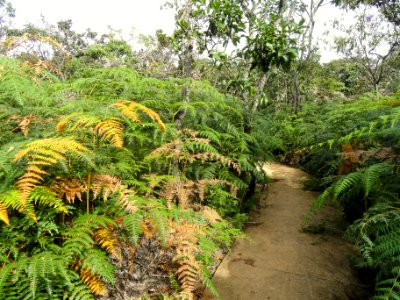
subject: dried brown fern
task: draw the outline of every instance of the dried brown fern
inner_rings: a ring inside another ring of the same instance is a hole
[[[120,179],[114,176],[102,174],[93,174],[91,177],[90,188],[93,192],[93,198],[96,199],[101,194],[104,201],[107,201],[108,197],[112,194],[119,193],[120,195],[118,201],[123,208],[127,211],[131,213],[136,212],[137,208],[135,204],[131,199],[135,193],[133,191],[129,190],[127,186],[123,184]]]
[[[235,170],[240,174],[241,173],[241,169],[239,164],[231,159],[228,158],[220,154],[216,153],[197,153],[190,156],[190,160],[200,160],[205,161],[209,160],[218,161],[222,163],[223,165],[227,165],[234,169]]]
[[[343,158],[342,162],[338,168],[338,174],[344,174],[348,172],[352,167],[355,164],[363,163],[371,158],[376,158],[380,160],[391,160],[396,159],[397,155],[394,149],[390,147],[382,147],[377,149],[367,150],[353,149],[352,145],[346,144],[342,146],[342,152],[337,154]]]
[[[194,292],[199,281],[199,275],[201,268],[200,262],[196,261],[196,256],[199,252],[198,245],[198,236],[201,232],[200,227],[193,224],[186,223],[174,226],[174,233],[169,243],[176,248],[176,254],[173,259],[178,265],[176,272],[179,282],[181,283],[182,295],[188,300],[194,299]]]
[[[189,208],[192,201],[188,198],[194,193],[195,183],[189,180],[183,181],[178,178],[168,182],[164,187],[160,194],[163,197],[169,201],[179,204],[180,207],[184,209]]]
[[[195,181],[189,180],[184,180],[176,178],[167,182],[160,193],[162,197],[171,202],[177,203],[181,208],[186,209],[192,207],[195,203],[197,198],[201,204],[205,197],[205,187],[212,185],[227,185],[231,187],[231,192],[233,197],[237,196],[236,195],[236,187],[231,183],[225,180],[215,179],[203,179]]]
[[[82,201],[82,193],[88,192],[85,186],[75,178],[62,178],[58,177],[56,181],[51,187],[52,190],[56,192],[59,196],[60,198],[64,198],[65,196],[65,200],[69,203],[74,203],[76,198]]]
[[[219,222],[223,220],[222,218],[216,210],[211,208],[207,206],[202,206],[201,208],[201,212],[209,224],[213,224]]]
[[[93,198],[96,199],[100,194],[101,192],[102,198],[106,201],[110,195],[110,194],[114,194],[118,192],[120,189],[124,190],[128,188],[124,185],[123,185],[120,179],[114,176],[102,174],[93,174],[91,177],[91,183],[90,185],[93,192]]]
[[[33,114],[28,114],[30,115],[22,116],[24,117],[14,115],[9,118],[17,122],[18,122],[18,126],[13,129],[13,131],[18,131],[22,132],[24,136],[27,136],[29,132],[29,126],[32,121],[35,117]]]
[[[161,130],[163,131],[167,130],[165,125],[162,121],[160,117],[156,112],[149,108],[145,106],[133,101],[124,100],[120,100],[113,106],[116,108],[126,117],[140,124],[142,124],[142,122],[138,114],[138,110],[144,113],[151,119],[156,122]]]
[[[148,155],[147,159],[155,159],[161,157],[170,157],[178,160],[179,161],[187,161],[191,163],[197,160],[206,161],[217,161],[224,165],[227,165],[236,170],[240,174],[241,170],[239,164],[231,159],[228,158],[221,154],[214,152],[208,152],[192,153],[186,150],[185,145],[187,143],[196,143],[205,145],[210,145],[210,139],[200,138],[196,136],[196,132],[188,129],[184,129],[178,132],[179,137],[174,140],[159,147],[154,150]]]

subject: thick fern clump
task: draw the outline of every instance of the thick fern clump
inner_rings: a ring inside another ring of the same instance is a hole
[[[0,221],[0,299],[93,299],[101,296],[106,297],[120,277],[116,276],[128,253],[134,258],[143,240],[150,240],[166,253],[171,252],[170,260],[157,268],[164,271],[177,286],[169,292],[191,299],[200,282],[217,294],[212,282],[208,267],[215,262],[217,248],[227,249],[240,232],[231,225],[227,219],[240,226],[244,218],[243,210],[248,200],[248,189],[267,179],[259,166],[265,144],[262,136],[246,133],[243,124],[244,114],[241,101],[218,92],[207,83],[178,79],[161,80],[146,78],[127,68],[107,68],[80,66],[68,80],[56,79],[57,72],[2,57],[0,61]],[[181,88],[187,84],[191,85],[189,105],[182,105]],[[178,129],[174,122],[183,109],[188,113]],[[137,263],[134,259],[127,263],[133,273]]]

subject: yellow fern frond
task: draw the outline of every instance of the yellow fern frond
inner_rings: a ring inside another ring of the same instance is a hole
[[[28,196],[32,191],[34,187],[40,184],[44,181],[42,176],[48,173],[41,168],[44,166],[54,166],[61,161],[66,161],[66,157],[68,153],[80,157],[87,153],[93,153],[91,151],[81,144],[73,140],[62,138],[50,138],[48,139],[37,140],[28,144],[14,156],[14,163],[23,159],[28,160],[28,165],[23,175],[17,180],[17,187],[21,194],[21,200],[24,206]]]
[[[163,131],[167,130],[165,125],[162,121],[160,117],[156,112],[149,108],[143,105],[133,101],[121,100],[120,100],[113,106],[116,108],[125,116],[130,119],[132,119],[136,122],[142,124],[142,122],[137,113],[137,111],[140,111],[144,113],[151,119],[156,122],[161,130]]]
[[[100,296],[104,296],[107,294],[107,290],[103,282],[94,275],[91,273],[89,269],[83,268],[80,272],[80,276],[82,280],[85,284],[89,286],[90,290],[95,294]]]
[[[123,137],[123,132],[124,128],[122,124],[122,120],[121,120],[117,118],[112,118],[107,120],[100,122],[95,126],[95,130],[99,136],[103,139],[110,139],[110,143],[116,146],[117,147],[123,147],[124,142]]]
[[[9,224],[9,220],[8,216],[7,207],[3,204],[0,201],[0,221],[1,219],[4,223]]]
[[[66,116],[59,121],[56,126],[56,130],[59,132],[65,131],[69,123],[73,124],[69,130],[73,131],[79,128],[92,128],[94,134],[98,136],[103,140],[109,140],[111,144],[117,147],[123,147],[124,142],[123,137],[124,127],[121,119],[113,117],[108,119],[104,120],[97,116],[86,115],[82,114],[73,114]]]
[[[120,261],[122,260],[121,251],[119,244],[117,235],[110,229],[108,228],[104,228],[97,230],[94,235],[94,239],[99,243],[99,245],[116,258]]]
[[[25,63],[27,67],[34,71],[35,74],[40,74],[44,70],[50,71],[62,77],[64,76],[60,70],[54,65],[48,62],[44,61],[40,59],[35,60],[37,61],[26,61]]]
[[[74,113],[63,117],[56,125],[56,130],[59,132],[65,131],[66,128],[68,124],[72,124],[71,128],[68,130],[73,131],[74,131],[80,128],[89,128],[94,127],[97,123],[101,122],[101,118],[98,116],[89,115],[80,113]]]
[[[14,161],[17,161],[23,158],[29,158],[34,155],[42,155],[46,156],[50,155],[51,158],[54,155],[60,158],[64,158],[65,159],[64,155],[68,152],[72,152],[76,155],[81,156],[84,152],[89,153],[93,152],[81,144],[71,139],[61,138],[48,138],[34,141],[26,145],[25,144],[25,149],[19,151],[14,157]]]
[[[69,53],[63,49],[62,45],[50,37],[48,36],[42,36],[28,33],[21,36],[13,36],[9,37],[3,42],[3,46],[6,51],[10,51],[15,49],[21,46],[25,43],[29,43],[36,42],[46,43],[50,45],[55,49],[62,51],[66,60],[70,59],[69,58]]]

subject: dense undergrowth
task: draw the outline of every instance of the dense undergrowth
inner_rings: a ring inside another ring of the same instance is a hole
[[[75,70],[67,80],[62,81],[44,69],[34,68],[14,59],[2,57],[0,61],[0,238],[0,299],[89,299],[107,294],[107,287],[116,284],[115,270],[124,259],[122,253],[132,253],[128,268],[136,269],[135,253],[143,240],[151,240],[162,251],[172,252],[169,262],[160,262],[159,269],[175,288],[165,291],[153,290],[151,296],[159,294],[180,294],[190,300],[198,285],[198,278],[215,293],[208,267],[214,263],[217,249],[226,249],[234,239],[241,234],[239,228],[245,219],[244,211],[250,207],[248,188],[250,184],[266,182],[265,175],[256,168],[268,150],[255,122],[252,135],[244,132],[243,109],[239,99],[221,94],[207,83],[186,79],[169,79],[161,80],[143,77],[131,69],[84,66]],[[181,91],[184,86],[190,86],[189,104],[181,102]],[[187,113],[179,127],[174,120],[184,109]]]
[[[362,256],[356,264],[361,270],[375,276],[375,299],[400,299],[400,198],[400,170],[399,166],[400,136],[400,94],[392,96],[382,96],[377,99],[375,95],[366,95],[356,100],[349,100],[343,103],[309,104],[296,116],[279,115],[271,124],[271,132],[281,139],[275,150],[277,154],[285,152],[285,160],[289,163],[299,166],[311,173],[316,179],[309,181],[308,187],[322,191],[310,210],[310,219],[325,204],[329,202],[339,203],[351,224],[344,235],[357,246]]]

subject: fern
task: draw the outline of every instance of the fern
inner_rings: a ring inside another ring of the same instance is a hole
[[[47,172],[43,170],[43,166],[54,166],[60,163],[64,163],[67,159],[67,154],[83,160],[89,165],[93,165],[90,159],[87,155],[93,152],[81,144],[70,139],[54,138],[50,139],[37,140],[28,144],[14,156],[14,161],[17,162],[24,159],[28,161],[28,166],[25,171],[25,174],[19,178],[17,185],[22,197],[21,198],[22,203],[25,204],[26,200],[35,187],[43,182],[44,180],[43,176],[47,174]]]
[[[143,215],[139,212],[137,212],[137,213],[125,215],[123,218],[123,224],[127,231],[129,237],[135,246],[139,245],[138,244],[138,241],[140,237],[143,232],[143,227],[141,226],[143,222]]]
[[[17,260],[17,262],[9,264],[2,269],[0,280],[0,295],[6,296],[9,288],[13,289],[11,286],[16,284],[21,285],[20,281],[25,282],[29,281],[29,293],[26,297],[30,299],[34,299],[39,289],[45,289],[39,292],[47,291],[48,294],[52,295],[52,290],[56,288],[61,279],[65,285],[70,286],[72,285],[65,258],[50,252],[42,252],[31,257]]]
[[[382,179],[390,175],[393,169],[391,165],[386,163],[377,163],[368,167],[346,175],[341,176],[333,185],[327,188],[313,203],[311,209],[311,213],[315,213],[319,209],[330,199],[345,205],[345,201],[355,201],[357,196],[361,193],[364,204],[364,209],[368,210],[368,205],[367,201],[373,204],[379,199],[378,195],[383,192]],[[373,199],[369,201],[366,199],[371,198],[371,194],[375,195]]]
[[[138,115],[136,111],[140,111],[144,113],[154,121],[156,122],[161,130],[164,131],[166,130],[166,127],[157,113],[145,106],[136,102],[132,101],[123,100],[119,100],[114,106],[116,108],[127,118],[139,123],[142,124],[142,122]]]

